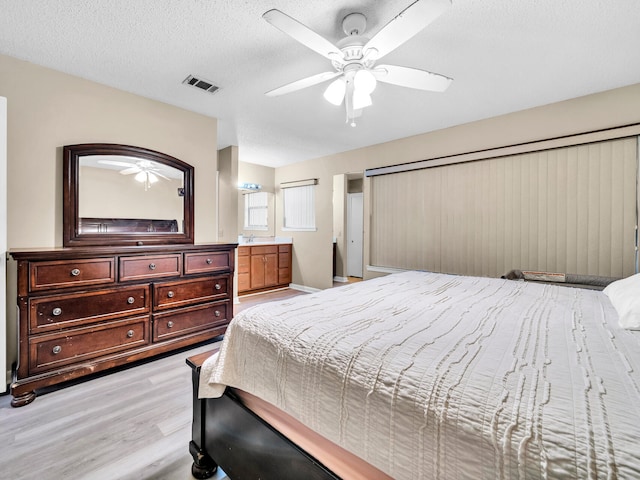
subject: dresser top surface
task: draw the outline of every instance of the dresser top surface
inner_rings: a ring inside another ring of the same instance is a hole
[[[66,248],[62,247],[45,249],[31,248],[33,249],[20,249],[10,250],[9,253],[14,260],[28,260],[35,261],[40,260],[74,258],[92,258],[119,255],[144,255],[183,252],[192,253],[218,251],[226,251],[231,250],[237,247],[237,243],[208,243],[204,244],[186,244],[164,245],[120,246],[107,247],[109,246],[77,247]]]

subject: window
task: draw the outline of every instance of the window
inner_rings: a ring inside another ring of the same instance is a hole
[[[249,193],[244,195],[245,210],[244,221],[244,229],[249,230],[268,230],[268,192],[256,192],[254,193]]]
[[[283,230],[312,231],[316,231],[315,220],[315,184],[313,185],[308,185],[283,188],[283,207],[284,213]]]

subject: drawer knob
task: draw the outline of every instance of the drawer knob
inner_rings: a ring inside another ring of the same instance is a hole
[[[209,266],[210,265],[212,264],[212,259],[208,258],[207,257],[206,262]]]
[[[151,263],[150,265],[149,263],[149,269],[151,270],[155,270],[156,268],[156,267],[155,263]]]
[[[173,291],[169,291],[167,294],[168,299],[169,298],[173,298],[175,294]]]
[[[127,333],[127,337],[130,338],[132,338],[134,336],[134,332],[133,330],[129,330]]]
[[[78,276],[80,274],[80,270],[76,268],[72,270],[70,271],[72,272],[70,272],[72,276]]]
[[[216,317],[220,317],[221,316],[221,312],[217,310],[214,312],[214,316]]]
[[[52,313],[53,313],[54,316],[58,316],[62,314],[62,309],[58,307],[57,307],[55,308],[54,308]]]
[[[134,297],[128,297],[127,302],[129,304],[133,304],[135,301]]]
[[[172,328],[174,326],[174,322],[172,321],[168,321],[167,323],[167,327],[170,328]]]
[[[59,354],[62,350],[62,347],[58,345],[57,345],[53,347],[52,352],[55,355]]]
[[[220,284],[217,283],[215,286],[216,291],[217,290],[220,290],[222,288]]]

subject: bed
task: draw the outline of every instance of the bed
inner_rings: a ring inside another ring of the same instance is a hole
[[[505,479],[640,478],[640,339],[637,294],[640,284],[638,275],[612,284],[605,292],[531,282],[450,275],[411,271],[254,307],[239,314],[230,324],[219,352],[194,367],[194,418],[191,451],[194,457],[194,476],[205,478],[219,464],[231,478],[325,479],[356,478],[328,455],[313,450],[320,439],[373,471],[363,478],[425,479]],[[268,412],[278,412],[292,423],[282,430]],[[312,435],[310,440],[290,439],[300,430]]]

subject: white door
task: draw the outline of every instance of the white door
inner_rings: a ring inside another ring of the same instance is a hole
[[[347,207],[347,267],[346,272],[347,276],[358,277],[363,277],[363,193],[353,193],[347,195],[348,202]]]

